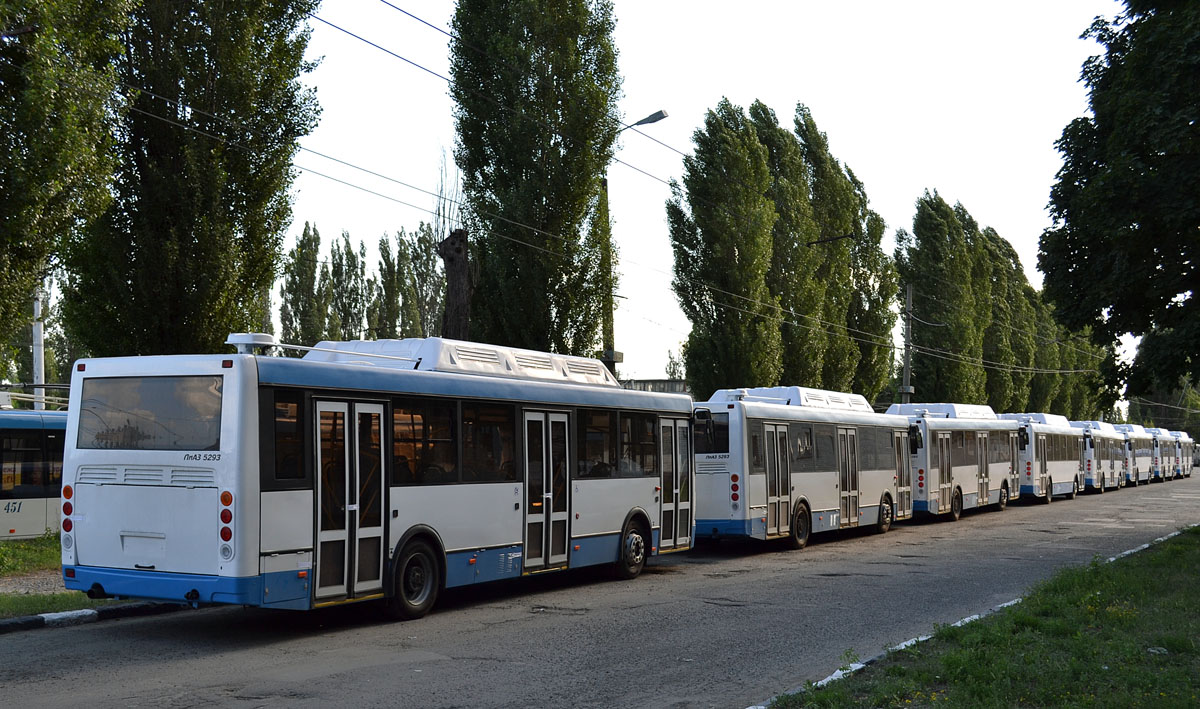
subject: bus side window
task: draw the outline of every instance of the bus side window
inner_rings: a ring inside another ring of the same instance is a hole
[[[792,472],[815,472],[815,454],[811,424],[790,424],[789,431],[792,453]]]
[[[765,465],[764,444],[765,446],[764,426],[762,421],[749,421],[750,464],[751,472],[760,473],[764,473],[766,469]]]
[[[838,471],[838,460],[836,444],[836,428],[831,425],[814,425],[814,432],[816,459],[816,470],[820,472]]]
[[[612,411],[580,409],[578,413],[578,444],[579,448],[578,477],[585,478],[610,478],[615,476],[617,455],[616,456],[615,417]]]

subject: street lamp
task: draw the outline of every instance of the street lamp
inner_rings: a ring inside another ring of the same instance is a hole
[[[616,376],[615,364],[623,361],[623,354],[615,350],[614,323],[614,292],[615,286],[613,268],[613,253],[611,229],[611,225],[602,231],[603,239],[600,269],[605,278],[604,291],[604,306],[602,312],[602,351],[601,358],[606,367]],[[659,110],[634,123],[625,125],[618,130],[617,135],[629,128],[654,123],[666,118],[668,114],[663,110]],[[608,185],[606,175],[601,182],[601,202],[596,217],[608,220]]]

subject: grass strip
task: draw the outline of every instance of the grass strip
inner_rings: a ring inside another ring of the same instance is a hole
[[[61,554],[58,533],[48,532],[42,536],[31,539],[0,541],[0,576],[11,576],[51,569],[58,569],[61,564]]]
[[[821,688],[810,686],[803,692],[777,697],[770,705],[776,709],[819,707],[920,707],[943,706],[997,707],[1045,706],[1066,707],[1200,707],[1200,608],[1197,604],[1197,573],[1200,568],[1200,529],[1194,528],[1144,551],[1107,564],[1098,559],[1086,566],[1066,569],[1037,585],[1023,602],[964,626],[938,626],[931,640],[894,652],[850,677]]]
[[[94,600],[77,591],[65,591],[61,593],[45,594],[0,594],[0,620],[5,619],[46,613],[78,610],[124,604],[131,601],[116,601],[109,599]]]

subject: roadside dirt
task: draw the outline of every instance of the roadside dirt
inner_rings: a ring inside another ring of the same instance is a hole
[[[0,577],[0,594],[8,594],[35,595],[66,592],[59,568],[21,575],[5,577]]]

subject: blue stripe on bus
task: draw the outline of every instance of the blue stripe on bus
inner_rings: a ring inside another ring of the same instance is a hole
[[[69,590],[87,591],[97,584],[102,587],[105,593],[112,596],[182,603],[190,602],[184,597],[193,590],[198,592],[198,603],[223,603],[259,606],[263,603],[262,576],[242,577],[227,577],[80,566],[63,568],[65,587]],[[75,578],[67,578],[65,574],[68,569],[74,569]]]
[[[923,500],[913,500],[913,512],[929,512],[929,505],[927,501]]]
[[[620,545],[620,533],[577,539],[572,540],[572,547],[569,568],[575,568],[617,562]],[[657,536],[658,532],[654,532],[655,536],[655,546],[657,546]],[[579,546],[578,550],[574,550],[574,546]]]
[[[474,551],[455,552],[446,555],[446,564],[445,587],[450,588],[503,579],[520,577],[523,566],[522,545],[512,545],[507,547]]]
[[[1031,485],[1020,485],[1020,495],[1036,495],[1036,490],[1035,486]]]
[[[542,382],[481,375],[419,371],[380,366],[351,365],[280,357],[256,357],[260,384],[271,384],[366,391],[378,394],[428,394],[462,397],[509,400],[532,403],[553,403],[586,406],[605,406],[664,411],[691,415],[692,407],[690,398],[685,395],[627,390],[622,388],[575,384],[566,385],[556,382]]]
[[[749,520],[703,519],[696,519],[696,536],[715,539],[725,537],[746,537],[751,536],[751,525]]]

